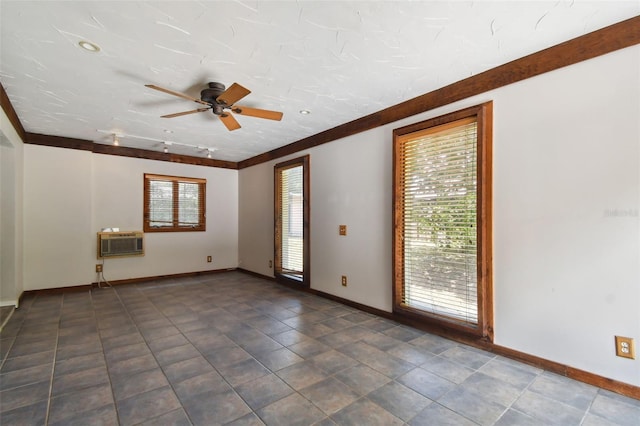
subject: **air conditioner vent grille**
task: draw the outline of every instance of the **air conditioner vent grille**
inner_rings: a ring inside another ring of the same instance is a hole
[[[112,257],[139,256],[144,255],[144,233],[135,231],[137,232],[98,232],[98,258]]]

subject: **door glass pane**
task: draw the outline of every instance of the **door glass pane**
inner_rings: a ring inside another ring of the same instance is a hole
[[[412,308],[474,324],[478,322],[477,259],[477,153],[476,122],[425,135],[406,141],[403,172],[404,192],[403,202],[404,280],[403,303]]]
[[[282,171],[281,174],[281,236],[281,267],[284,273],[297,273],[301,274],[303,271],[303,166],[296,166]]]

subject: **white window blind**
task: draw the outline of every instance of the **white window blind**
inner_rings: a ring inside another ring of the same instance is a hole
[[[281,253],[281,273],[288,274],[303,274],[303,165],[282,169],[279,178],[281,227],[279,236]]]
[[[200,219],[200,195],[199,184],[186,182],[178,182],[178,226],[198,226]]]
[[[205,200],[206,180],[204,179],[144,174],[144,232],[195,231],[205,231]]]
[[[408,307],[471,324],[478,323],[477,233],[477,126],[475,117],[461,120],[402,136],[400,148],[397,152],[401,169],[400,177],[402,216],[403,285],[400,303]]]
[[[152,227],[173,227],[173,183],[169,181],[165,181],[151,180],[149,183],[149,225]]]

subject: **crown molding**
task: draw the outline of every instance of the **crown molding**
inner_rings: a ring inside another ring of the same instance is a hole
[[[640,40],[640,15],[559,44],[441,88],[333,128],[239,162],[224,161],[174,154],[165,154],[154,151],[97,144],[91,141],[70,138],[29,133],[25,131],[2,85],[0,85],[0,104],[19,135],[25,143],[91,151],[97,153],[197,165],[235,169],[242,169],[280,158],[349,136],[369,130],[473,96],[609,53],[639,44]]]
[[[640,15],[632,18],[584,35],[521,58],[401,103],[273,150],[239,162],[237,167],[241,169],[270,161],[378,127],[514,83],[625,48],[640,44]]]
[[[237,163],[235,162],[204,158],[170,153],[165,153],[149,150],[101,144],[86,140],[57,136],[37,134],[27,132],[25,138],[25,143],[29,144],[54,147],[80,150],[89,151],[95,154],[102,154],[169,162],[193,165],[213,167],[229,169],[237,169]]]
[[[26,133],[24,128],[21,123],[17,114],[11,103],[9,98],[2,84],[0,84],[0,105],[14,128],[23,142],[25,141],[26,137]]]

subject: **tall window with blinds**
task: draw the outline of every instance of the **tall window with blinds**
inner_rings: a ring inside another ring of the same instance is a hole
[[[285,281],[306,284],[308,275],[308,249],[309,245],[308,232],[308,156],[275,165],[275,210],[275,268],[276,278]]]
[[[144,174],[144,212],[143,223],[145,232],[206,231],[205,221],[206,213],[206,180],[204,179],[148,174]]]
[[[394,247],[394,310],[398,313],[425,319],[443,326],[490,337],[492,332],[491,273],[491,103],[475,107],[402,128],[394,130],[394,216],[395,224]]]

